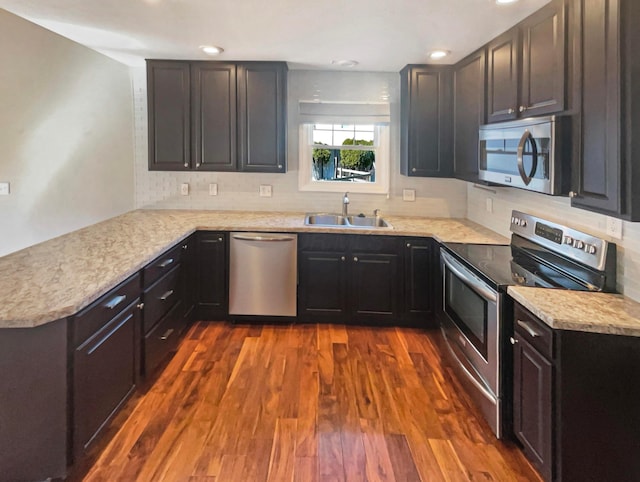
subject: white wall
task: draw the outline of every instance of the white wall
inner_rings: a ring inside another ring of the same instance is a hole
[[[468,218],[486,226],[503,235],[508,236],[511,210],[514,209],[542,217],[612,241],[617,244],[617,290],[640,302],[640,223],[623,222],[623,239],[615,239],[606,235],[606,216],[571,207],[568,197],[553,197],[512,188],[491,187],[490,191],[468,184]],[[493,213],[486,212],[486,198],[492,198]]]
[[[436,217],[466,217],[466,188],[464,182],[448,179],[409,178],[399,174],[399,74],[389,73],[314,71],[290,71],[288,77],[288,172],[283,174],[217,173],[191,172],[148,172],[147,131],[146,76],[144,69],[136,69],[134,73],[134,89],[136,121],[136,207],[208,209],[283,211],[338,211],[341,207],[341,193],[298,192],[298,135],[297,112],[299,100],[308,100],[376,102],[388,94],[391,105],[391,151],[392,155],[390,196],[375,194],[350,194],[350,210],[355,213],[362,212],[368,213],[377,208],[388,214],[429,216]],[[258,194],[260,183],[273,185],[273,198],[260,198]],[[416,190],[416,202],[402,202],[402,188]],[[179,195],[179,185],[184,182],[190,183],[190,196]],[[208,195],[208,183],[218,183],[219,196]]]
[[[0,9],[0,152],[0,182],[11,182],[11,195],[0,197],[0,256],[130,210],[134,207],[133,178],[133,105],[131,83],[128,67]]]

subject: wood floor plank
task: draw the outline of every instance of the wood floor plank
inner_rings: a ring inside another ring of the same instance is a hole
[[[514,444],[496,440],[462,389],[451,368],[440,354],[439,332],[404,328],[373,328],[336,325],[235,325],[224,322],[197,322],[191,327],[174,358],[158,372],[155,383],[133,396],[117,420],[119,425],[107,428],[112,437],[85,472],[72,480],[101,481],[191,481],[195,482],[338,481],[495,481],[540,482],[540,478]]]

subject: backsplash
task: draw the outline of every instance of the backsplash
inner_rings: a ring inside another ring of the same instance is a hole
[[[467,189],[468,205],[468,218],[506,236],[510,235],[509,226],[512,209],[532,214],[573,227],[582,231],[602,237],[617,245],[617,290],[635,300],[640,301],[640,223],[623,222],[623,239],[616,239],[606,235],[606,216],[571,207],[569,197],[553,197],[512,188],[490,187],[491,188],[479,187],[469,184]],[[491,199],[492,209],[491,214],[487,209],[487,199]]]
[[[288,118],[288,172],[284,174],[260,174],[217,172],[148,172],[146,81],[146,70],[134,68],[132,72],[135,108],[135,183],[136,207],[225,210],[293,211],[303,212],[337,211],[341,209],[341,194],[298,191],[298,127],[291,109],[297,108],[299,99],[312,99],[322,95],[331,95],[326,100],[338,101],[348,99],[361,102],[379,101],[381,94],[388,95],[391,106],[391,158],[390,194],[350,194],[350,212],[355,213],[369,213],[378,208],[385,214],[465,218],[467,206],[465,183],[454,179],[409,178],[399,174],[399,74],[391,73],[336,72],[314,71],[290,71],[288,78],[289,111]],[[402,189],[415,189],[416,200],[408,203],[402,200]],[[272,185],[273,196],[269,198],[259,196],[260,184]],[[181,183],[189,183],[190,192],[188,196],[179,195]],[[209,183],[218,183],[218,196],[209,196]]]

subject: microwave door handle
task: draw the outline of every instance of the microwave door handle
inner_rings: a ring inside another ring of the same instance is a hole
[[[528,128],[523,134],[519,142],[517,150],[517,164],[519,173],[525,185],[529,185],[537,169],[538,156],[536,142]],[[531,143],[532,147],[532,165],[531,172],[527,174],[524,168],[524,148],[528,139]]]
[[[441,253],[441,257],[446,267],[480,296],[487,301],[497,302],[497,294],[483,283],[480,279],[476,278],[473,274],[469,273],[467,269],[462,266],[449,255],[445,253]]]

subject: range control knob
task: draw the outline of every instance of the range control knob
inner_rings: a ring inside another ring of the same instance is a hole
[[[527,225],[527,221],[524,219],[523,218],[520,222],[520,226],[522,227],[526,227]]]
[[[584,242],[580,240],[575,239],[573,242],[573,247],[579,249],[583,249],[584,247]]]
[[[586,244],[584,248],[584,251],[589,254],[595,255],[597,251],[597,249],[595,245],[592,245]]]
[[[572,245],[573,243],[573,239],[572,237],[567,235],[566,237],[565,235],[563,242],[565,243],[563,244]]]

